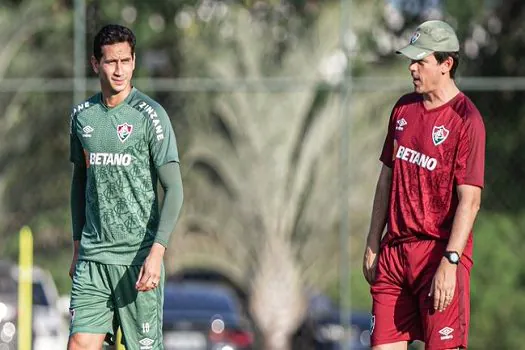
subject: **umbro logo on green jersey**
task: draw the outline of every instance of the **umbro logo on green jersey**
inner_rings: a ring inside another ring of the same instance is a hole
[[[154,340],[149,338],[144,338],[140,340],[139,339],[140,349],[143,350],[153,349],[152,345],[154,342]]]
[[[92,136],[93,135],[91,135],[94,130],[92,126],[87,125],[82,129],[83,133],[82,136],[86,138],[88,138]]]

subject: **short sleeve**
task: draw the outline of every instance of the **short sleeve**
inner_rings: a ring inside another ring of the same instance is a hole
[[[82,145],[78,137],[77,131],[77,127],[76,114],[72,113],[70,120],[70,162],[77,164],[85,164],[83,149]]]
[[[175,134],[170,120],[164,109],[161,107],[156,109],[157,118],[150,118],[149,120],[150,126],[148,134],[148,140],[150,152],[154,163],[157,168],[170,162],[179,162],[178,150],[177,147]]]
[[[484,183],[485,149],[485,127],[480,113],[472,113],[465,120],[460,136],[454,174],[456,183],[459,185],[465,184],[477,186],[483,188]]]
[[[392,168],[394,163],[395,139],[395,126],[394,128],[395,122],[395,106],[391,113],[386,137],[384,142],[382,151],[380,159],[387,167]]]

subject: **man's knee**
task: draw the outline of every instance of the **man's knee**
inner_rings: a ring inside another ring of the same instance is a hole
[[[105,335],[101,334],[76,333],[75,333],[69,337],[68,346],[67,350],[101,350],[103,345]]]
[[[408,342],[406,341],[399,341],[401,342],[396,342],[392,343],[377,345],[372,347],[372,350],[407,350],[408,346]]]

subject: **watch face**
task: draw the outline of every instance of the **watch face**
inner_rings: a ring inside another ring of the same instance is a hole
[[[459,255],[456,253],[450,253],[449,256],[449,260],[450,258],[451,262],[457,263],[459,260]]]

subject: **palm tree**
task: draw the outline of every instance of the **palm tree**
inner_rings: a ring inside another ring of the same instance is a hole
[[[216,80],[246,77],[255,81],[269,75],[280,77],[305,77],[305,84],[289,92],[239,86],[231,91],[201,95],[195,117],[190,120],[191,142],[187,147],[183,161],[185,169],[185,208],[172,243],[174,251],[172,267],[190,264],[212,264],[246,282],[250,289],[250,309],[265,340],[265,349],[288,349],[291,336],[301,323],[307,309],[305,285],[326,285],[337,275],[338,237],[334,234],[338,219],[338,130],[341,125],[337,79],[327,79],[317,67],[328,59],[340,65],[333,74],[343,75],[348,59],[338,51],[338,9],[334,7],[323,11],[313,27],[299,33],[291,31],[286,35],[295,35],[292,49],[280,51],[278,57],[268,54],[281,44],[267,23],[258,22],[246,11],[241,9],[231,10],[229,19],[220,21],[215,25],[207,23],[197,35],[194,28],[187,34],[192,40],[183,41],[183,50],[191,60],[187,65],[187,71],[198,69]],[[377,161],[372,162],[361,162],[356,169],[356,182],[363,185],[358,194],[372,188],[374,180],[367,176]],[[352,147],[357,151],[363,151],[383,133],[381,129],[364,135]],[[371,111],[367,101],[354,101],[353,108],[359,111]],[[352,207],[359,208],[358,215],[364,210],[360,196]],[[216,40],[222,40],[223,49],[209,50],[209,46],[217,47]],[[360,227],[367,220],[360,216],[353,227]],[[363,127],[369,129],[373,123],[364,120]]]

